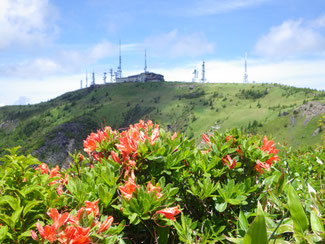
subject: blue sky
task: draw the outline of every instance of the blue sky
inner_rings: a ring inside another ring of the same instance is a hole
[[[85,80],[85,72],[96,71],[96,83],[102,83],[103,72],[118,66],[118,41],[122,40],[122,62],[123,76],[142,72],[144,64],[144,49],[147,48],[148,66],[149,71],[162,73],[168,81],[191,81],[193,69],[201,69],[202,60],[206,60],[206,75],[208,82],[242,82],[244,73],[244,53],[248,52],[248,80],[258,82],[274,82],[301,87],[307,87],[325,90],[325,1],[321,0],[306,1],[302,0],[169,0],[160,1],[156,0],[86,0],[80,1],[52,0],[0,0],[0,106],[5,105],[35,103],[48,100],[68,91],[80,88],[80,80]]]

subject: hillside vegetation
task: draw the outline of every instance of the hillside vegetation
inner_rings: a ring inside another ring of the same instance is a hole
[[[63,162],[67,159],[68,153],[82,148],[82,142],[90,132],[109,124],[114,129],[124,128],[140,119],[150,119],[158,123],[167,130],[183,132],[190,137],[197,138],[204,132],[208,133],[218,129],[221,133],[230,128],[240,128],[246,132],[263,134],[271,136],[281,143],[285,143],[291,146],[307,146],[322,143],[317,123],[325,109],[325,92],[308,89],[303,89],[273,84],[208,84],[169,82],[162,83],[129,83],[100,85],[67,93],[50,101],[34,105],[20,106],[8,106],[0,108],[0,150],[2,154],[5,148],[21,145],[23,153],[33,153],[41,160],[51,163]]]

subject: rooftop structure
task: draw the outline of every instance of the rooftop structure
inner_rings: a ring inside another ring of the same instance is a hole
[[[139,74],[126,77],[116,78],[116,82],[118,83],[125,82],[161,82],[165,81],[163,75],[154,73],[152,72],[147,72],[149,71],[142,73]]]

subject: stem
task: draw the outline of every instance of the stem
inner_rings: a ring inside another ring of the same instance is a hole
[[[283,221],[284,219],[287,215],[289,211],[287,211],[283,216],[279,223],[271,235],[268,240],[269,242],[273,237],[273,236]]]
[[[149,232],[151,236],[153,239],[154,240],[155,240],[155,236],[154,235],[150,229],[140,217],[141,224],[142,223]]]

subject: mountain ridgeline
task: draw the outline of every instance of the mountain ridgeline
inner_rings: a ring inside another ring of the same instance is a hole
[[[211,84],[169,82],[149,83],[127,83],[98,85],[67,93],[52,100],[34,105],[0,107],[0,154],[4,154],[6,148],[21,145],[23,153],[31,153],[44,162],[55,164],[67,164],[69,158],[68,153],[72,153],[76,150],[82,150],[82,143],[89,133],[108,124],[114,129],[124,128],[140,119],[150,119],[158,123],[166,130],[184,132],[190,137],[199,138],[203,132],[223,131],[234,127],[241,128],[244,132],[255,133],[270,136],[276,141],[293,147],[302,146],[311,146],[321,142],[321,131],[318,122],[325,111],[325,92],[309,89],[291,87],[275,84],[227,84],[223,83]]]

